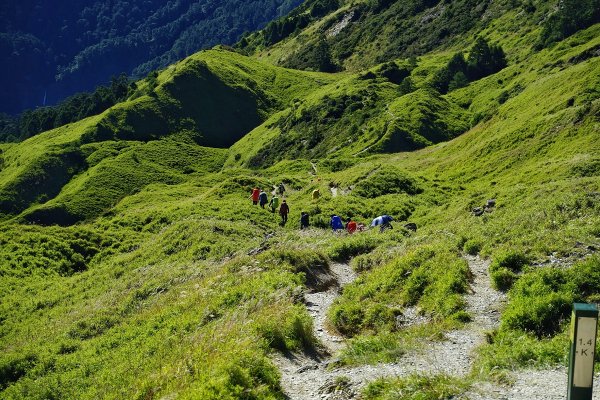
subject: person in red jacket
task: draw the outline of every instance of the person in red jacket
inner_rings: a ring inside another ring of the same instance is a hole
[[[283,225],[287,222],[288,216],[290,210],[286,200],[283,200],[279,210],[279,213],[282,219],[282,225]]]
[[[252,189],[251,196],[250,196],[252,200],[253,204],[253,205],[257,205],[259,201],[260,194],[260,190],[256,187]]]
[[[357,229],[357,223],[350,218],[349,218],[346,225],[346,229],[349,234],[350,234],[354,233]]]

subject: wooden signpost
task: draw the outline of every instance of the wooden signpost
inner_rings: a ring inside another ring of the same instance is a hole
[[[596,304],[574,303],[571,324],[571,345],[569,363],[568,386],[568,393],[567,400],[591,400],[593,388],[594,358],[596,342],[598,319],[598,310]]]

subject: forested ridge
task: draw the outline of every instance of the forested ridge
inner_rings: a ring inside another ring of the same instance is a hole
[[[94,89],[97,85],[109,83],[111,77],[123,73],[139,77],[155,69],[163,67],[197,51],[218,44],[232,44],[246,31],[253,31],[276,17],[285,15],[299,4],[300,0],[200,0],[176,0],[167,2],[155,0],[133,2],[120,0],[108,1],[86,0],[75,2],[47,2],[39,0],[25,1],[7,0],[0,4],[0,92],[0,112],[16,113],[28,108],[52,104],[74,93]]]

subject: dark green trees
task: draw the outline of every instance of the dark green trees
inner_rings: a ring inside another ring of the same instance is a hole
[[[332,59],[331,53],[329,45],[326,40],[325,37],[321,37],[317,43],[313,55],[315,66],[318,71],[327,72],[335,72],[338,68]]]
[[[109,86],[99,86],[93,93],[78,93],[69,97],[59,104],[51,107],[41,107],[34,110],[27,110],[17,117],[4,116],[0,121],[0,141],[14,141],[18,139],[25,139],[44,131],[59,127],[69,123],[78,121],[86,117],[99,114],[117,103],[126,99],[133,88],[125,74],[117,77],[113,77]]]
[[[489,45],[484,38],[478,37],[469,54],[467,61],[467,76],[473,81],[492,74],[501,70],[507,65],[504,52],[499,45]]]
[[[499,45],[490,45],[484,38],[478,37],[470,51],[467,60],[462,53],[456,53],[451,59],[446,66],[439,71],[434,78],[433,85],[437,90],[443,93],[462,87],[466,86],[470,81],[474,81],[495,73],[503,69],[507,64],[504,52]]]
[[[316,41],[309,46],[304,47],[301,51],[292,55],[288,59],[283,62],[283,66],[290,68],[327,72],[335,72],[339,70],[339,66],[335,62],[332,56],[330,46],[325,36],[321,35]]]
[[[571,35],[581,29],[585,29],[595,23],[600,22],[600,0],[559,0],[556,12],[549,17],[544,23],[539,42],[538,47],[546,47]]]

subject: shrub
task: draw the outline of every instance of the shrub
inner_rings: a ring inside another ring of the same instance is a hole
[[[378,72],[381,76],[385,78],[391,82],[398,85],[402,83],[405,78],[409,77],[411,72],[409,68],[403,67],[399,67],[395,62],[391,61],[382,65]]]
[[[347,303],[334,305],[330,314],[331,321],[338,331],[344,335],[351,337],[359,333],[362,328],[362,322],[365,316],[365,310],[360,304],[347,302]]]
[[[572,170],[573,175],[581,177],[595,177],[600,176],[600,159],[591,159],[593,160],[586,161],[578,164],[573,167]]]
[[[268,358],[254,353],[250,349],[230,356],[216,368],[212,370],[210,375],[205,377],[198,382],[200,386],[190,397],[212,400],[241,398],[250,399],[273,398],[274,392],[280,390],[279,381],[280,377],[276,368]],[[149,398],[153,396],[149,395],[143,398]]]
[[[0,358],[0,389],[4,389],[10,384],[18,380],[26,374],[28,370],[34,367],[38,359],[36,355],[32,354],[14,355],[15,354],[10,355],[6,354]]]
[[[502,324],[505,328],[533,333],[538,337],[542,337],[557,334],[569,316],[573,302],[589,300],[589,296],[593,296],[600,291],[600,257],[595,256],[577,264],[569,269],[541,268],[526,274],[516,283],[510,293],[511,300],[503,316]]]
[[[503,324],[509,328],[533,333],[540,338],[546,336],[555,334],[568,316],[571,310],[573,300],[573,295],[568,293],[549,293],[545,295],[530,297],[521,296],[513,300],[513,305],[503,314]]]
[[[506,268],[516,273],[521,272],[522,268],[530,262],[530,258],[523,253],[518,251],[508,251],[499,254],[494,261],[490,266],[490,271],[494,271],[501,268]]]
[[[546,47],[571,35],[579,30],[584,29],[600,21],[600,0],[588,0],[584,1],[578,0],[563,0],[558,2],[557,11],[544,21],[543,26],[538,43],[538,47]]]
[[[297,350],[301,348],[308,350],[314,348],[316,344],[316,339],[313,334],[313,321],[306,311],[301,305],[297,305],[288,312],[283,320],[279,319],[274,319],[269,316],[265,319],[261,319],[257,330],[260,336],[265,339],[269,347],[277,350],[284,351]]]
[[[463,246],[463,249],[467,254],[472,255],[476,255],[480,252],[482,245],[480,241],[474,239],[470,239],[465,242]]]
[[[381,252],[373,252],[375,253],[363,254],[359,255],[353,258],[350,264],[355,272],[361,272],[370,270],[376,267],[381,265],[388,259],[387,255]]]
[[[469,313],[463,310],[459,311],[458,311],[450,316],[450,318],[455,320],[459,322],[466,323],[470,322],[472,319]]]
[[[306,285],[312,288],[322,287],[322,285],[329,285],[328,281],[323,279],[325,273],[329,272],[329,259],[323,253],[306,249],[299,249],[277,248],[266,252],[261,255],[261,259],[275,264],[285,263],[290,265],[293,269],[293,272],[302,274]]]
[[[507,291],[511,288],[518,278],[517,274],[505,267],[501,267],[491,272],[491,278],[494,288],[501,291]]]
[[[376,238],[365,235],[354,235],[348,238],[344,238],[333,246],[329,253],[331,259],[342,262],[350,260],[353,257],[370,252],[375,249],[379,242]]]
[[[356,185],[352,194],[368,198],[373,198],[392,193],[404,193],[412,195],[422,193],[423,189],[418,184],[414,178],[405,172],[393,167],[383,167],[369,175],[361,177],[356,181]]]
[[[499,254],[489,268],[489,270],[494,287],[499,290],[505,291],[509,290],[518,278],[518,274],[522,271],[523,267],[530,262],[529,257],[522,253],[517,251],[508,251]]]

